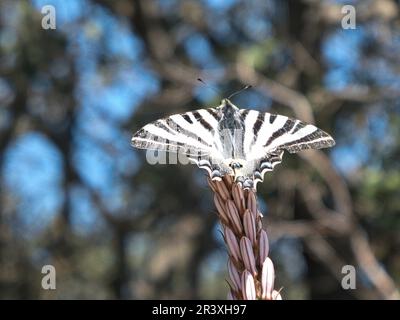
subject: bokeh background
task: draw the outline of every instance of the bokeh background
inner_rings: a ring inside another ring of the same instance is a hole
[[[290,0],[157,0],[38,0],[30,1],[0,0],[0,298],[35,299],[152,299],[226,298],[226,254],[204,172],[191,165],[149,165],[143,152],[130,147],[130,136],[144,124],[167,115],[207,106],[217,106],[222,98],[249,83],[254,87],[233,98],[233,102],[241,107],[283,114],[316,124],[334,136],[338,144],[330,150],[303,152],[297,155],[285,154],[283,163],[259,185],[258,198],[271,245],[271,254],[277,273],[276,284],[285,299],[386,299],[399,297],[400,273],[400,41],[399,1],[389,0],[336,1]],[[43,290],[41,269],[47,263],[56,267],[57,290]],[[56,30],[42,30],[42,6],[52,4],[56,10]],[[353,265],[357,273],[356,290],[342,290],[343,265]],[[343,4],[352,4],[356,9],[356,29],[342,29]],[[195,80],[200,77],[220,90],[221,94]]]

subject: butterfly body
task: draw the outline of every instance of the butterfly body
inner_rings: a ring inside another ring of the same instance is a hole
[[[242,134],[244,130],[244,122],[239,109],[228,100],[224,99],[221,104],[221,106],[217,108],[220,114],[220,118],[217,131],[218,135],[217,139],[224,142],[222,145],[224,150],[222,151],[223,157],[229,160],[229,158],[236,159],[245,159],[244,151],[242,146]]]
[[[212,180],[219,180],[225,175],[231,175],[245,188],[255,189],[258,182],[263,181],[264,172],[273,170],[274,166],[282,161],[282,157],[285,150],[292,153],[311,148],[316,149],[333,146],[335,142],[330,135],[314,126],[285,116],[259,112],[254,110],[240,109],[227,99],[223,99],[220,106],[216,108],[201,109],[181,114],[176,114],[166,118],[157,120],[145,126],[132,137],[132,145],[138,148],[182,153],[186,155],[201,168],[206,169]]]

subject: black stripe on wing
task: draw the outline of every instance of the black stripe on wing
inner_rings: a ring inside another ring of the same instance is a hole
[[[288,118],[283,126],[284,127],[282,127],[274,132],[273,133],[264,146],[264,147],[268,147],[274,140],[287,133],[293,128],[295,124],[295,120]]]
[[[151,135],[143,129],[141,129],[134,135],[131,141],[132,146],[141,149],[154,150],[181,153],[188,155],[197,155],[208,154],[208,151],[204,150],[201,148],[194,147],[179,141],[170,141],[169,139],[154,135]]]
[[[222,116],[218,109],[212,108],[201,109],[181,114],[175,114],[163,119],[160,119],[148,124],[133,135],[132,140],[132,145],[137,148],[155,150],[161,150],[173,152],[179,152],[193,156],[209,154],[211,151],[216,149],[216,141],[213,141],[213,136],[218,127],[218,121],[220,121]]]
[[[280,143],[273,148],[274,150],[283,149],[293,153],[306,149],[320,149],[335,146],[335,141],[331,136],[322,130],[313,125],[308,124],[295,119],[287,118],[284,124],[278,129],[274,131],[263,146],[268,149],[273,144],[275,140],[281,138]],[[272,124],[279,115],[270,115],[270,124]],[[261,126],[267,125],[269,124],[264,122]],[[255,138],[259,138],[256,135]]]
[[[164,119],[159,119],[146,125],[134,134],[131,141],[133,146],[141,149],[162,150],[172,152],[181,152],[190,155],[199,155],[208,154],[213,145],[212,141],[206,142],[203,131],[212,132],[217,126],[217,119],[220,117],[215,109],[205,109],[192,112],[188,112],[183,114],[176,114]],[[215,119],[212,124],[201,116],[200,111],[210,120]],[[196,127],[199,123],[200,128]]]
[[[203,109],[205,110],[212,116],[214,117],[217,122],[219,122],[220,121],[222,117],[221,113],[216,110],[217,109],[211,108],[207,108],[209,109]]]
[[[185,129],[174,120],[170,117],[165,119],[165,121],[169,127],[170,128],[171,128],[175,135],[183,135],[189,138],[191,138],[199,142],[205,146],[210,147],[210,145],[204,140],[198,134],[193,131],[188,131],[190,130]],[[193,124],[193,123],[187,113],[181,116],[184,120],[191,124]],[[188,120],[185,120],[187,116]]]
[[[308,135],[296,140],[289,142],[283,144],[278,147],[286,150],[291,153],[295,153],[307,149],[318,149],[331,147],[335,145],[334,139],[328,134],[321,129],[317,129],[317,130]]]

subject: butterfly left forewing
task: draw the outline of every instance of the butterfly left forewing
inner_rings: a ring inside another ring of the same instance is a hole
[[[208,171],[211,177],[219,178],[228,173],[230,169],[223,163],[222,147],[218,132],[218,122],[221,116],[216,108],[210,108],[208,109],[201,109],[180,114],[175,114],[148,124],[135,133],[132,139],[132,145],[138,148],[171,152],[179,152],[188,156],[189,160],[197,164],[199,167]]]
[[[180,114],[175,114],[165,118],[157,120],[148,124],[135,133],[132,139],[132,145],[138,148],[145,149],[178,152],[193,156],[201,154],[208,154],[212,152],[212,148],[213,130],[215,130],[218,121],[214,118],[207,117],[208,121],[206,120],[199,121],[200,114],[205,114],[205,110],[197,110]]]

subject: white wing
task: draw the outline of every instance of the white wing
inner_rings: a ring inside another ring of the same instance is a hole
[[[247,166],[242,170],[244,178],[243,180],[244,186],[255,184],[263,180],[264,172],[272,171],[275,166],[282,161],[282,157],[285,150],[294,153],[306,149],[317,149],[329,147],[335,145],[334,139],[327,133],[311,124],[307,124],[299,120],[289,118],[285,116],[259,112],[252,110],[242,109],[241,112],[245,126],[243,144],[243,148]]]
[[[131,141],[132,145],[138,148],[171,152],[178,152],[187,155],[192,162],[196,163],[199,167],[207,170],[212,178],[220,179],[223,175],[231,173],[231,169],[223,163],[224,158],[222,153],[223,147],[218,132],[218,123],[222,116],[219,110],[212,108],[208,109],[201,109],[181,114],[175,114],[163,119],[160,119],[148,124],[135,133]]]

